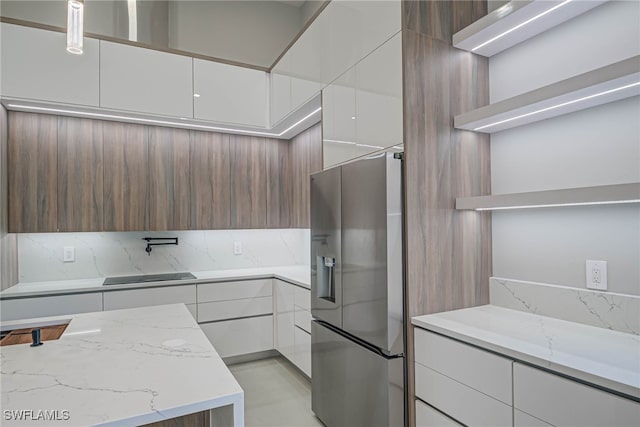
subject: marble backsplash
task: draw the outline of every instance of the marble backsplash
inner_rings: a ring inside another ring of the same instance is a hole
[[[309,229],[262,229],[254,230],[177,231],[173,232],[116,232],[80,233],[18,234],[19,282],[32,282],[95,278],[113,276],[186,271],[202,271],[309,264]],[[149,256],[145,251],[146,243],[141,238],[146,237],[179,237],[179,246],[156,246]],[[67,245],[75,248],[76,262],[63,263],[63,249]],[[234,255],[234,242],[242,242],[242,255]]]
[[[490,301],[493,305],[584,324],[632,334],[640,335],[640,296],[604,292],[578,288],[492,277],[490,281]]]

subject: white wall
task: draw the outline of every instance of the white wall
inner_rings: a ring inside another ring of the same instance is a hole
[[[269,67],[292,40],[302,27],[300,8],[273,1],[214,1],[210,2],[192,1],[170,2],[169,11],[169,44],[171,48],[195,52],[211,56]]]
[[[640,96],[493,134],[491,140],[492,190],[493,194],[633,182],[640,182]],[[640,295],[640,206],[622,206],[567,208],[498,212],[493,213],[493,276],[563,285],[585,288],[585,260],[591,259],[608,261],[609,291]],[[612,1],[596,8],[564,24],[499,54],[490,59],[491,101],[495,102],[632,56],[640,54],[640,1]]]
[[[265,229],[261,230],[226,230],[204,231],[154,232],[65,233],[37,234],[18,234],[19,282],[33,282],[94,278],[111,276],[188,271],[201,271],[309,264],[309,229]],[[154,247],[150,256],[145,251],[146,243],[141,239],[146,236],[155,237],[179,237],[179,246]],[[75,246],[76,262],[66,263],[62,262],[64,246]],[[232,254],[234,241],[241,241],[243,253],[239,255]]]

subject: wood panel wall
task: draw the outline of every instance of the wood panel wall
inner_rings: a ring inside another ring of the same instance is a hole
[[[320,170],[322,162],[322,144],[319,125],[312,127],[290,141],[67,117],[29,113],[11,112],[9,116],[10,196],[9,230],[14,232],[180,230],[189,229],[274,228],[309,227],[309,173]]]
[[[4,107],[0,104],[0,290],[3,290],[18,283],[17,244],[17,235],[8,233],[9,228],[8,217],[8,204],[9,200],[8,191],[8,121],[7,112]]]
[[[301,133],[292,139],[289,153],[291,165],[292,187],[292,199],[291,226],[294,228],[306,228],[310,227],[310,174],[322,170],[322,143],[321,124],[317,124]]]
[[[490,156],[488,135],[453,129],[453,117],[462,112],[488,104],[488,59],[453,48],[451,40],[454,33],[487,13],[484,1],[420,1],[402,2],[403,32],[403,76],[405,153],[406,301],[406,319],[408,327],[407,351],[410,425],[415,425],[414,361],[413,332],[409,319],[414,316],[485,304],[489,303],[489,277],[491,273],[491,229],[490,214],[455,210],[455,198],[490,194]]]
[[[148,160],[148,127],[140,125],[123,123],[105,123],[103,131],[104,156],[106,160],[104,166],[104,231],[146,230],[148,226]]]
[[[11,232],[54,232],[58,230],[57,215],[57,185],[58,165],[57,161],[58,139],[57,117],[52,116],[15,112],[11,112],[9,123],[8,171],[9,177],[9,228]]]
[[[223,134],[207,132],[191,131],[191,176],[191,193],[198,196],[191,199],[191,229],[226,229],[231,228],[231,169],[230,138],[229,134]]]

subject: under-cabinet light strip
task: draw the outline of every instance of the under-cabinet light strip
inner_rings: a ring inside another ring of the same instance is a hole
[[[361,144],[355,142],[338,140],[326,139],[324,139],[324,141],[348,145],[354,145],[360,147],[372,148],[381,149],[385,148],[385,147],[373,145]],[[399,148],[396,146],[394,146],[394,148]]]
[[[321,106],[285,130],[279,133],[272,133],[220,127],[185,123],[153,119],[139,118],[135,118],[124,116],[101,113],[96,113],[62,109],[14,104],[8,104],[7,107],[29,111],[38,111],[68,114],[100,118],[107,118],[132,122],[138,122],[163,125],[161,124],[190,128],[194,128],[227,132],[242,133],[272,137],[279,137],[301,124],[315,114],[322,110]]]
[[[550,13],[567,4],[573,0],[565,0],[565,1],[537,15],[517,25],[506,31],[475,47],[471,50],[472,52],[485,46],[526,25]]]
[[[473,210],[480,211],[505,210],[520,209],[540,208],[555,207],[578,206],[601,205],[621,204],[640,203],[640,199],[634,199],[632,200],[602,201],[598,202],[582,202],[568,203],[550,204],[532,205],[512,206],[498,207],[476,208]]]
[[[506,123],[523,118],[569,105],[584,101],[601,96],[616,92],[640,85],[640,82],[636,82],[631,84],[590,95],[566,102],[548,107],[543,108],[535,111],[523,114],[513,117],[478,127],[472,130],[477,131],[490,127]]]

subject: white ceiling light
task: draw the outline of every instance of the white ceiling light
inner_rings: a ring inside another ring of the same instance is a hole
[[[66,49],[69,53],[76,54],[83,54],[83,10],[84,6],[82,0],[68,0],[67,33],[67,45]]]

